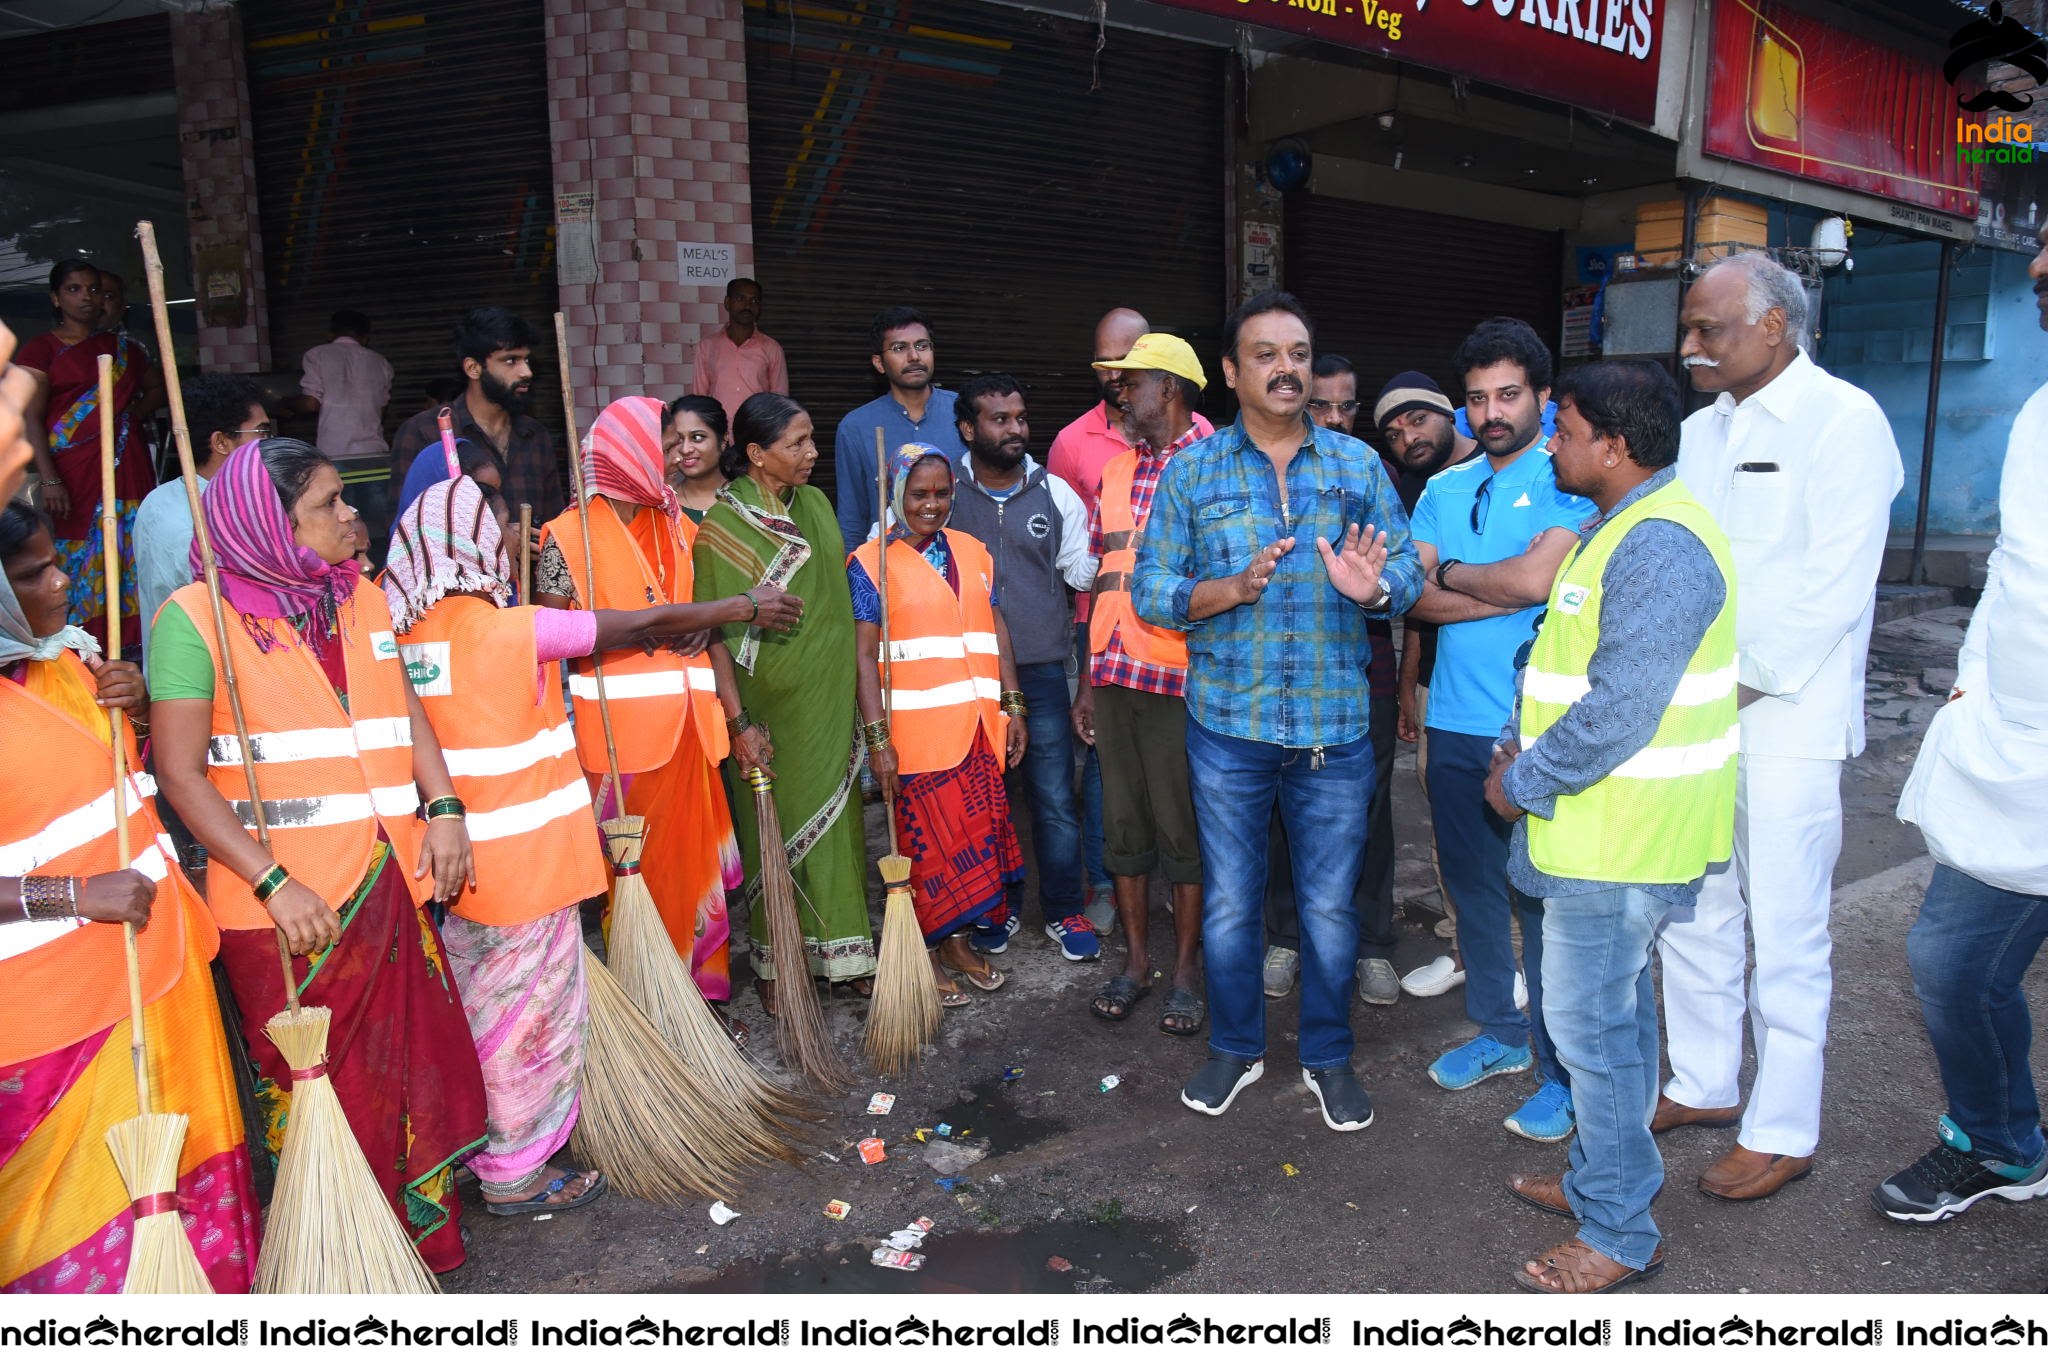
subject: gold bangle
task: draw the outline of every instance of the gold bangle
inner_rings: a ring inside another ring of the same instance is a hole
[[[465,814],[460,812],[444,812],[432,815],[427,818],[429,824],[439,821],[455,821],[459,822],[465,820]]]

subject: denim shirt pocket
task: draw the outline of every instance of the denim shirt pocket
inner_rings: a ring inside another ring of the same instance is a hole
[[[1258,547],[1251,500],[1243,497],[1225,497],[1206,501],[1198,507],[1195,522],[1196,547],[1200,564],[1197,577],[1202,579],[1217,578],[1237,573],[1249,564]]]

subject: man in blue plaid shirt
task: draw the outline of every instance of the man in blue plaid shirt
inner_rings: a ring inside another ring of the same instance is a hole
[[[1402,505],[1376,457],[1359,440],[1307,421],[1314,325],[1298,300],[1277,290],[1249,299],[1225,323],[1223,372],[1242,405],[1238,422],[1181,452],[1162,476],[1140,546],[1132,590],[1136,610],[1148,621],[1188,633],[1188,752],[1203,868],[1205,972],[1211,1017],[1209,1060],[1182,1091],[1185,1104],[1217,1116],[1263,1071],[1265,1023],[1261,976],[1268,821],[1276,802],[1289,838],[1302,932],[1299,1063],[1331,1129],[1360,1130],[1373,1119],[1370,1098],[1352,1071],[1349,1014],[1359,930],[1351,895],[1363,857],[1374,776],[1368,729],[1367,618],[1399,615],[1415,602],[1423,585]]]

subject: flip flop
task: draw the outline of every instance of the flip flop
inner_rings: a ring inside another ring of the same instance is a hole
[[[949,973],[946,983],[942,985],[934,981],[942,1007],[949,1009],[967,1006],[973,999],[963,992]]]
[[[1526,1290],[1549,1294],[1572,1294],[1605,1293],[1652,1279],[1663,1269],[1664,1261],[1660,1251],[1643,1269],[1633,1269],[1605,1258],[1575,1237],[1530,1260],[1538,1262],[1558,1276],[1560,1285],[1549,1285],[1520,1266],[1512,1270],[1512,1278]],[[1595,1256],[1618,1271],[1610,1272],[1593,1264]]]
[[[549,1197],[565,1191],[569,1185],[585,1175],[575,1169],[563,1169],[563,1175],[554,1179],[534,1198],[515,1202],[485,1202],[485,1209],[493,1216],[504,1217],[570,1210],[593,1202],[608,1192],[608,1179],[602,1174],[581,1194],[563,1201],[550,1201]]]
[[[1151,987],[1127,976],[1119,975],[1111,979],[1096,995],[1090,1004],[1090,1011],[1100,1019],[1114,1023],[1126,1020],[1137,1002],[1149,994]],[[1104,1010],[1105,1003],[1113,1009]]]
[[[1161,1031],[1170,1035],[1185,1037],[1198,1033],[1206,1017],[1205,1006],[1192,990],[1175,986],[1168,993],[1162,1005],[1159,1026]],[[1169,1025],[1168,1021],[1177,1018],[1191,1022],[1183,1028]]]

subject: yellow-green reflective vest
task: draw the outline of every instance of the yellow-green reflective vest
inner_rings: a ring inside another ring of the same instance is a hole
[[[1695,652],[1649,744],[1581,794],[1558,796],[1552,818],[1528,817],[1527,852],[1536,869],[1560,877],[1616,883],[1686,884],[1731,855],[1739,741],[1734,568],[1726,539],[1706,509],[1675,479],[1624,508],[1567,558],[1558,573],[1522,680],[1520,742],[1525,750],[1589,691],[1588,666],[1599,643],[1603,576],[1614,550],[1633,527],[1650,518],[1664,518],[1688,529],[1708,548],[1726,586],[1723,603]]]

